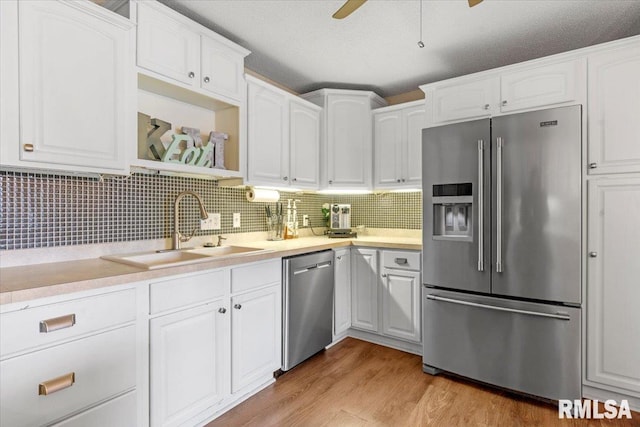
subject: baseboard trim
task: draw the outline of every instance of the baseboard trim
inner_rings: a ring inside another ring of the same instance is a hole
[[[351,328],[347,332],[348,336],[391,348],[421,356],[422,354],[422,345],[418,343],[412,343],[372,333]]]
[[[583,397],[587,399],[597,400],[601,402],[610,399],[614,400],[619,403],[620,401],[624,399],[628,401],[630,409],[637,412],[640,412],[640,398],[623,394],[621,393],[599,388],[585,385],[583,385],[582,390]]]

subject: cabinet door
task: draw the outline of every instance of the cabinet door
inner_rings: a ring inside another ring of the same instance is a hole
[[[543,66],[505,74],[501,76],[501,112],[507,112],[576,101],[585,81],[584,77],[586,68],[584,58],[561,63]]]
[[[374,332],[378,332],[378,289],[377,254],[377,250],[361,249],[353,249],[351,262],[352,266],[352,296],[351,319],[352,327]]]
[[[639,278],[640,274],[640,228],[636,222],[640,215],[640,178],[595,180],[589,182],[588,233],[588,249],[591,255],[588,259],[587,308],[587,380],[635,392],[640,392],[640,311],[637,306],[640,296]]]
[[[244,57],[231,49],[225,46],[217,41],[205,36],[201,36],[201,87],[215,95],[219,94],[239,101],[243,99],[245,83],[243,76],[244,70]]]
[[[288,105],[285,95],[271,90],[263,86],[249,82],[248,87],[248,180],[252,185],[267,184],[283,186],[289,184],[288,167]]]
[[[426,125],[426,112],[424,104],[417,106],[408,108],[403,111],[403,129],[405,132],[404,139],[405,143],[403,155],[403,169],[402,179],[405,186],[413,188],[421,188],[422,184],[422,156],[421,152],[422,140],[422,130]]]
[[[402,110],[396,110],[374,115],[374,146],[375,152],[374,187],[394,187],[402,185],[402,168],[404,155],[403,150],[403,114]]]
[[[282,352],[281,341],[282,328],[281,313],[281,286],[278,285],[232,297],[232,325],[231,329],[232,341],[232,392],[236,392],[255,381],[261,380],[265,381],[272,377],[273,372],[281,368],[281,356]]]
[[[433,90],[426,93],[427,97],[432,97],[433,118],[433,122],[437,123],[466,120],[477,118],[488,117],[496,110],[499,99],[499,78],[493,77],[467,83],[459,84],[452,83],[448,86],[434,88]]]
[[[127,168],[126,144],[131,143],[135,134],[133,123],[135,103],[130,102],[135,82],[130,39],[133,30],[129,25],[111,22],[102,15],[103,11],[87,11],[91,5],[79,5],[48,1],[19,2],[20,102],[20,157],[21,161],[36,162],[44,168],[48,164],[63,165],[122,170]]]
[[[420,323],[421,319],[420,306],[420,272],[396,270],[384,268],[382,276],[382,333],[394,337],[416,342],[421,342]]]
[[[199,70],[200,46],[200,35],[194,32],[182,21],[171,16],[174,12],[159,3],[151,2],[137,2],[138,22],[138,32],[137,65],[166,77],[188,85],[197,86],[200,79]]]
[[[328,112],[327,134],[327,172],[329,189],[342,187],[370,189],[372,179],[372,149],[371,108],[368,96],[343,95],[329,95],[326,107]]]
[[[635,41],[625,48],[594,54],[588,57],[588,89],[589,93],[588,112],[588,154],[591,174],[634,172],[640,172],[640,100],[640,41]]]
[[[334,274],[335,280],[334,303],[334,337],[341,335],[348,330],[351,325],[351,249],[341,249],[335,251],[334,258]]]
[[[319,172],[320,114],[320,110],[314,106],[305,105],[308,104],[293,100],[289,103],[290,111],[290,136],[289,140],[291,185],[295,187],[315,189],[319,188]]]
[[[229,364],[228,357],[229,352],[228,311],[224,313],[218,312],[225,310],[224,301],[221,299],[206,305],[155,318],[150,320],[150,413],[152,426],[169,426],[180,425],[202,411],[221,401],[227,393]]]

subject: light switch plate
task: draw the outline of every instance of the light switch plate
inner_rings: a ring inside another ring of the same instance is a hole
[[[303,227],[308,227],[309,225],[309,215],[305,214],[303,214]]]
[[[241,217],[240,213],[233,213],[233,228],[237,228],[241,227]]]

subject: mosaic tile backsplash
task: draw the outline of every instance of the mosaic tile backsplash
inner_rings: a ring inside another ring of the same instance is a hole
[[[244,232],[267,231],[264,211],[265,203],[250,203],[246,201],[246,190],[241,188],[219,187],[215,181],[194,178],[140,174],[134,174],[128,177],[108,177],[104,179],[2,171],[0,177],[0,250],[6,250],[170,238],[173,226],[173,203],[178,193],[190,189],[202,196],[208,212],[221,212],[222,230],[196,231],[196,235],[213,235]],[[352,226],[362,225],[375,228],[421,229],[421,193],[385,193],[365,195],[335,196],[307,193],[281,193],[281,201],[291,198],[300,200],[298,210],[300,225],[304,214],[309,214],[312,227],[324,227],[321,210],[322,203],[352,203]],[[180,208],[180,231],[187,234],[200,225],[197,202],[191,196],[182,200]],[[234,212],[241,212],[241,228],[232,228],[232,216]]]

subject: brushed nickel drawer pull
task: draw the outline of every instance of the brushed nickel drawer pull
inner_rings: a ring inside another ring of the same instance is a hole
[[[56,331],[56,330],[68,328],[74,326],[76,322],[76,318],[75,314],[71,314],[63,316],[54,318],[40,321],[40,333],[46,333]]]
[[[34,147],[33,144],[25,143],[27,144],[23,144],[23,147],[24,151],[28,152],[32,152],[34,151]]]
[[[50,380],[44,381],[38,385],[38,395],[48,395],[67,388],[72,386],[75,382],[75,371],[67,374]]]
[[[408,262],[407,258],[395,258],[395,263],[402,265],[407,265],[408,263]]]

